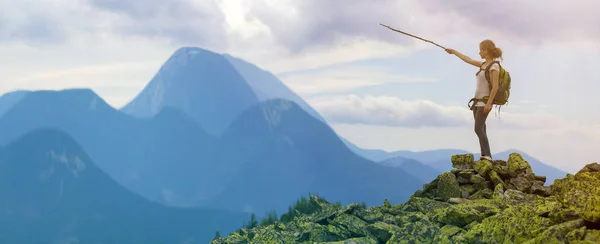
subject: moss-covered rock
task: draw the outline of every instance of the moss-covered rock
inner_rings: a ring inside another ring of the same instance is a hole
[[[462,227],[474,221],[482,221],[484,218],[484,214],[471,206],[466,204],[460,204],[458,205],[454,205],[448,208],[439,211],[434,218],[436,221],[445,225],[452,225]]]
[[[383,201],[382,206],[373,206],[367,209],[358,204],[338,206],[314,196],[310,196],[310,202],[319,207],[317,211],[309,215],[301,215],[287,223],[277,222],[271,225],[240,229],[225,237],[216,238],[210,244],[233,243],[334,243],[338,244],[363,243],[527,243],[531,244],[562,243],[600,243],[600,166],[596,163],[589,164],[576,174],[555,180],[553,185],[544,187],[545,177],[534,175],[529,164],[519,155],[514,153],[509,156],[508,161],[499,160],[489,161],[485,160],[473,161],[472,155],[456,155],[452,158],[453,170],[441,174],[432,181],[426,184],[403,204],[392,205],[387,201]]]
[[[403,206],[403,211],[408,212],[419,212],[425,214],[431,214],[437,210],[446,208],[452,205],[448,203],[427,198],[415,197],[411,197]]]
[[[474,161],[474,157],[473,154],[463,154],[459,155],[453,155],[451,158],[452,167],[458,169],[472,169],[472,165]]]
[[[590,172],[600,172],[600,164],[596,163],[598,162],[594,162],[589,164],[588,164],[581,170],[577,173]]]
[[[430,220],[430,218],[424,215],[414,215],[407,218],[401,218],[401,221],[396,222],[396,225],[400,227],[400,230],[396,231],[388,241],[388,243],[427,243],[439,234],[440,229],[436,223]]]
[[[401,231],[401,228],[395,225],[386,223],[384,222],[378,222],[368,225],[366,229],[376,237],[378,241],[385,243],[386,242],[391,238],[393,234]]]
[[[508,173],[511,177],[515,178],[519,175],[529,174],[533,174],[532,169],[530,165],[527,161],[523,159],[521,155],[517,153],[511,153],[508,160],[507,164],[508,168]]]
[[[494,192],[490,189],[489,188],[485,188],[485,189],[480,190],[471,196],[468,198],[472,200],[483,199],[491,199],[493,195]]]
[[[503,179],[500,176],[496,171],[493,170],[489,172],[489,177],[493,184],[495,186],[499,184],[504,184],[504,183]]]
[[[461,190],[459,185],[456,179],[455,175],[449,172],[443,172],[439,177],[438,185],[436,195],[438,197],[444,201],[446,201],[451,198],[456,197],[460,197],[461,195]]]
[[[514,189],[523,192],[530,192],[532,184],[529,180],[524,177],[518,177],[510,179],[510,185],[514,186]]]
[[[579,172],[575,175],[568,174],[565,178],[556,180],[552,186],[553,195],[557,197],[564,207],[574,212],[583,219],[590,222],[596,223],[600,225],[600,172]]]
[[[531,244],[538,243],[542,244],[543,243],[548,243],[557,240],[557,239],[562,240],[566,240],[568,235],[570,238],[580,239],[584,236],[579,233],[571,233],[574,231],[579,231],[581,227],[584,227],[585,223],[581,218],[577,220],[573,220],[568,222],[558,224],[550,227],[545,230],[536,237],[527,241],[526,243]]]
[[[488,172],[493,169],[493,165],[491,161],[484,159],[480,160],[479,160],[474,163],[473,167],[477,173],[481,176],[485,178],[487,178]]]

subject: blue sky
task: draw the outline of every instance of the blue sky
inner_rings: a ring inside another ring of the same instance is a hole
[[[513,0],[488,2],[468,0],[442,1],[381,0],[377,1],[277,0],[230,1],[214,0],[131,1],[94,0],[16,1],[0,0],[0,93],[21,89],[59,89],[73,87],[90,87],[116,107],[122,106],[137,94],[173,52],[181,46],[196,46],[242,58],[276,74],[283,82],[313,105],[332,125],[337,132],[360,146],[390,150],[424,150],[440,148],[456,148],[474,151],[479,149],[466,103],[473,94],[476,68],[466,64],[435,46],[385,29],[378,23],[384,23],[457,50],[478,59],[478,42],[489,37],[505,52],[504,64],[514,78],[510,104],[502,109],[499,120],[491,114],[488,121],[492,152],[516,148],[566,171],[574,172],[587,163],[600,160],[600,113],[597,92],[600,88],[600,43],[599,16],[593,11],[600,8],[600,2],[591,0],[525,2]]]

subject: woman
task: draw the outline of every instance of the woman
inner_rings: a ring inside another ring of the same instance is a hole
[[[492,103],[498,89],[499,71],[499,63],[492,63],[498,58],[502,59],[502,50],[496,47],[495,43],[490,40],[483,40],[479,46],[479,54],[483,61],[474,60],[469,57],[464,55],[457,51],[452,49],[446,49],[447,53],[455,55],[465,62],[480,68],[476,75],[476,88],[474,97],[476,101],[471,108],[475,121],[474,130],[479,139],[481,154],[481,159],[492,160],[490,147],[486,131],[486,120],[489,113],[491,111]],[[485,75],[485,69],[491,64],[492,64],[489,69],[492,87],[490,88]],[[479,100],[486,96],[490,96],[487,101]]]

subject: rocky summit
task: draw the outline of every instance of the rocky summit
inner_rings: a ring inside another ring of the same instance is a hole
[[[455,155],[451,158],[453,169],[449,172],[445,172],[416,192],[404,204],[392,205],[386,200],[383,205],[366,208],[358,204],[344,206],[331,204],[322,198],[311,196],[310,201],[319,207],[313,214],[300,215],[289,222],[276,221],[268,225],[261,225],[251,228],[241,228],[225,237],[216,237],[210,244],[234,243],[418,243],[600,243],[600,164],[590,163],[574,175],[568,173],[563,179],[556,179],[550,186],[544,186],[545,177],[535,175],[528,162],[517,153],[511,153],[507,160],[474,160],[473,154]]]

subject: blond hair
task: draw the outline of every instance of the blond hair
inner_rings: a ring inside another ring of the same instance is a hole
[[[496,47],[495,43],[491,40],[490,39],[486,39],[480,43],[480,47],[485,50],[489,53],[491,54],[493,59],[500,58],[502,61],[503,59],[502,55],[502,51],[500,48]]]

